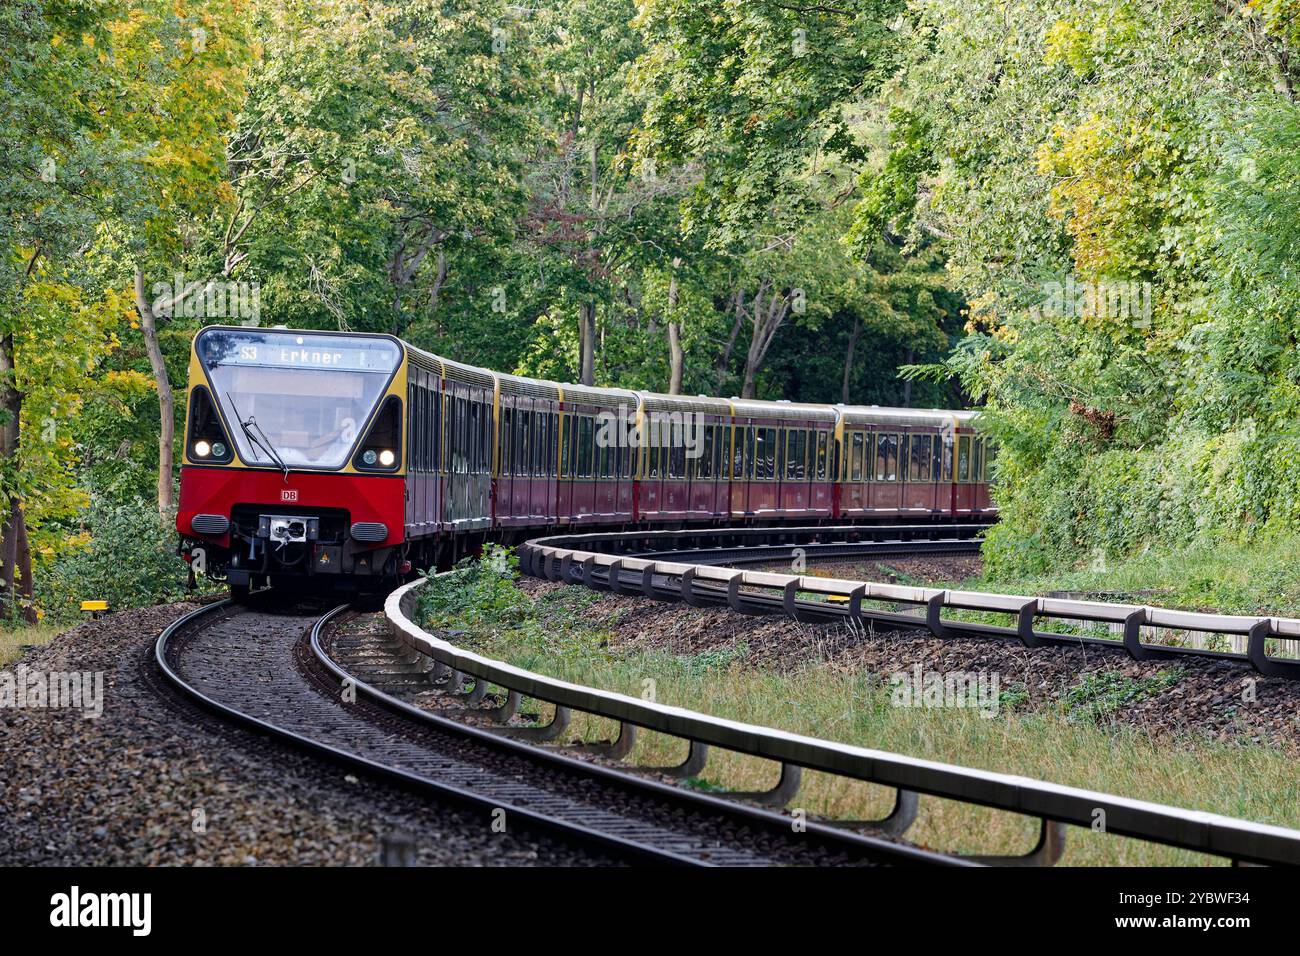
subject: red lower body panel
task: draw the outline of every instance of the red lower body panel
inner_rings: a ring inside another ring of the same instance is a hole
[[[218,536],[197,534],[190,524],[196,514],[218,515],[229,518],[235,505],[255,505],[271,514],[281,507],[298,509],[315,507],[346,510],[350,524],[361,522],[381,522],[388,528],[388,536],[381,542],[369,542],[368,546],[377,548],[396,545],[403,542],[405,510],[405,480],[399,476],[377,476],[331,473],[291,472],[286,480],[281,472],[232,468],[186,466],[182,468],[180,502],[177,518],[177,529],[182,535],[204,539],[223,546],[229,546],[229,534]]]

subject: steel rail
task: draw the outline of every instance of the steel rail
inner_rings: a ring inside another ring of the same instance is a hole
[[[271,736],[330,761],[384,778],[414,791],[427,793],[491,811],[504,810],[515,818],[584,845],[595,846],[624,858],[661,865],[709,866],[713,864],[693,856],[555,816],[366,757],[307,736],[227,704],[196,688],[174,663],[175,640],[221,609],[233,606],[228,600],[202,607],[170,624],[157,638],[154,656],[166,681],[187,698],[224,719]],[[314,659],[333,680],[344,682],[393,717],[457,735],[494,750],[515,754],[578,776],[598,779],[623,789],[644,792],[671,805],[697,809],[781,834],[790,834],[789,819],[772,811],[682,789],[516,740],[420,709],[383,692],[339,666],[325,650],[321,638],[323,629],[349,607],[343,604],[318,617],[309,631],[309,644]],[[803,839],[877,862],[899,865],[972,865],[968,861],[811,821],[806,824]]]
[[[504,809],[513,817],[563,837],[647,862],[663,865],[699,865],[695,860],[533,811],[526,807],[506,804],[497,799],[489,799],[472,790],[448,784],[437,779],[383,763],[311,738],[223,703],[195,687],[173,665],[172,651],[175,638],[218,610],[233,605],[228,599],[202,607],[174,621],[160,633],[155,644],[155,659],[166,681],[185,697],[223,719],[277,739],[331,762],[368,773],[413,790],[442,797],[490,811]],[[314,642],[321,627],[346,609],[349,605],[341,605],[324,614],[311,628]]]
[[[770,795],[772,804],[785,807],[797,795],[800,769],[816,770],[895,788],[899,808],[920,793],[1034,817],[1041,821],[1040,841],[1034,851],[1022,858],[979,858],[987,862],[1054,862],[1060,855],[1066,824],[1092,829],[1103,818],[1105,832],[1228,858],[1235,863],[1300,865],[1300,831],[988,771],[967,768],[780,731],[559,680],[480,655],[424,630],[412,618],[422,578],[389,594],[383,609],[393,635],[411,649],[433,659],[437,665],[475,679],[474,694],[481,698],[491,685],[505,690],[516,705],[522,695],[555,705],[557,723],[574,709],[620,722],[623,735],[642,728],[690,741],[692,773],[702,772],[711,746],[779,762],[782,769],[781,783]],[[782,606],[790,606],[795,592],[824,579],[717,568],[709,565],[650,560],[561,547],[547,539],[526,544],[521,564],[568,582],[592,581],[595,566],[604,566],[611,586],[621,588],[624,573],[640,578],[642,593],[661,594],[665,589],[654,578],[675,579],[681,597],[691,602],[699,596],[697,578],[726,584],[732,606],[769,595],[750,595],[739,591],[740,585],[780,588]],[[885,600],[928,604],[953,592],[899,586],[830,581],[825,594],[849,594],[857,605],[867,595]],[[621,543],[663,537],[636,531],[617,537]],[[905,542],[875,541],[897,553],[906,553]],[[700,537],[700,531],[677,534]]]
[[[642,790],[671,802],[696,806],[790,833],[790,819],[782,814],[708,793],[687,790],[623,770],[580,759],[557,750],[540,748],[523,738],[517,739],[507,736],[509,728],[493,731],[469,725],[455,719],[420,708],[380,690],[346,669],[331,657],[320,642],[320,628],[312,628],[311,647],[316,660],[340,682],[345,681],[362,695],[402,717],[471,738],[486,746],[525,755],[530,759],[561,767],[566,771],[615,783],[619,786]],[[804,832],[895,864],[972,865],[970,861],[870,836],[845,831],[841,828],[811,820],[804,823]],[[486,687],[482,687],[470,696],[486,697]],[[527,732],[535,728],[519,728]]]

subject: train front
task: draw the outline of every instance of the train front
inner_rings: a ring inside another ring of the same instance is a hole
[[[406,389],[405,350],[398,340],[387,336],[248,328],[208,327],[197,334],[192,347],[189,400],[177,525],[183,554],[197,572],[227,582],[236,598],[268,584],[287,589],[370,590],[394,581],[410,570],[403,556],[405,501],[402,404]]]

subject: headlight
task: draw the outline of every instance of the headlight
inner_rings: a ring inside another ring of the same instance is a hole
[[[379,453],[379,461],[382,466],[387,467],[391,467],[395,461],[395,455],[393,451],[385,449]]]
[[[375,464],[377,460],[377,453],[372,449],[367,449],[362,455],[362,460],[366,465],[371,466]]]
[[[212,448],[208,441],[201,440],[195,443],[193,451],[196,457],[205,458],[211,454]]]
[[[220,458],[225,457],[227,450],[223,442],[215,442],[212,447],[212,451],[215,457]]]

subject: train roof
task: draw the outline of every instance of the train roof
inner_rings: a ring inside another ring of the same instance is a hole
[[[838,416],[835,408],[829,405],[783,401],[771,401],[752,399],[732,399],[728,402],[734,407],[736,418],[758,418],[835,423]]]
[[[941,427],[946,424],[969,425],[980,415],[977,411],[827,404],[679,395],[625,389],[584,386],[498,372],[444,358],[404,342],[410,357],[418,363],[435,369],[456,380],[498,388],[505,394],[555,399],[607,408],[625,405],[631,410],[696,412],[705,414],[734,415],[739,418],[756,418],[835,423],[839,421],[852,426],[904,426]]]
[[[732,403],[720,398],[702,395],[697,396],[677,395],[638,391],[644,410],[655,412],[673,412],[696,413],[728,416],[732,415]]]
[[[887,407],[883,406],[858,406],[838,405],[846,425],[923,426],[940,427],[946,424],[966,425],[979,415],[975,411]]]

